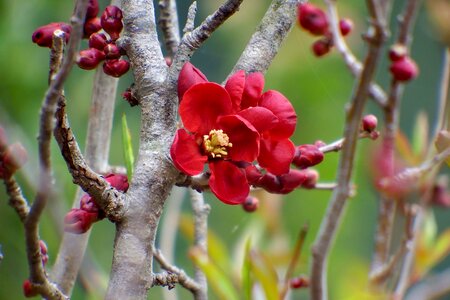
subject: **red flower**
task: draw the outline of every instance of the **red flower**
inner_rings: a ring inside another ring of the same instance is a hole
[[[230,77],[224,87],[216,83],[208,82],[205,76],[190,63],[186,63],[180,73],[178,84],[178,92],[180,100],[179,112],[185,129],[178,130],[171,148],[171,155],[176,167],[183,172],[189,175],[196,175],[202,172],[207,162],[211,173],[209,184],[212,192],[223,202],[229,204],[239,204],[246,200],[249,192],[249,184],[242,166],[241,162],[251,163],[257,159],[261,167],[276,175],[287,174],[295,152],[294,144],[288,139],[295,130],[296,122],[296,114],[290,102],[280,93],[276,91],[268,91],[263,94],[264,80],[262,73],[253,73],[246,76],[244,71],[239,71]]]

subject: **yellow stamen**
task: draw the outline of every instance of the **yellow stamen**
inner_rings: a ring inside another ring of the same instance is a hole
[[[232,143],[230,143],[228,135],[223,132],[223,130],[211,130],[208,135],[203,135],[203,143],[205,151],[213,158],[220,157],[218,158],[228,155],[227,148],[232,147]]]

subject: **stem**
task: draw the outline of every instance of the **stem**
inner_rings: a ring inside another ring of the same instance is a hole
[[[350,184],[353,168],[356,146],[359,130],[360,123],[369,92],[369,88],[374,76],[375,70],[379,60],[381,52],[381,47],[385,39],[385,24],[382,17],[376,7],[376,3],[368,0],[368,6],[371,13],[373,30],[373,35],[366,37],[369,45],[368,53],[365,60],[362,73],[357,82],[354,94],[352,98],[351,106],[347,113],[344,134],[345,142],[343,146],[340,158],[337,179],[338,186],[334,190],[325,216],[323,220],[317,237],[312,248],[311,291],[311,298],[315,300],[327,299],[327,293],[326,272],[328,255],[338,227],[341,221],[351,189]]]
[[[205,253],[207,253],[208,248],[207,244],[208,224],[208,220],[207,220],[210,209],[209,205],[205,204],[204,199],[204,194],[191,189],[190,191],[191,201],[194,217],[194,246],[199,249]],[[195,268],[195,281],[199,284],[201,288],[193,295],[196,300],[207,300],[207,280],[205,275],[197,265]]]
[[[176,1],[174,0],[159,0],[160,15],[159,24],[163,33],[167,55],[172,58],[177,51],[180,40],[179,25],[178,21]]]

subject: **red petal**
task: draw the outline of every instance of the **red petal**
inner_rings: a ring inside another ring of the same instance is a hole
[[[179,75],[178,82],[178,95],[180,102],[185,92],[193,85],[199,83],[208,82],[208,81],[206,77],[200,70],[193,66],[190,62],[186,62],[182,68]]]
[[[211,176],[209,182],[210,189],[216,196],[220,200],[226,204],[234,205],[243,203],[248,195],[250,190],[244,171],[239,168],[230,162],[221,160],[217,160],[208,164],[211,171]]]
[[[245,119],[237,115],[227,115],[219,118],[218,121],[219,127],[227,134],[232,145],[232,147],[228,148],[228,156],[231,160],[240,161],[253,162],[257,157],[259,153],[259,135],[256,129]]]
[[[173,162],[177,169],[188,175],[196,175],[202,172],[205,164],[207,160],[207,156],[206,156],[201,153],[199,145],[196,142],[194,136],[189,134],[183,129],[179,129],[176,133],[173,143],[170,149],[170,152]]]
[[[278,92],[273,90],[269,90],[263,94],[259,103],[259,106],[264,107],[268,109],[274,113],[274,115],[278,117],[279,123],[270,130],[270,134],[271,138],[280,139],[284,139],[288,138],[292,135],[295,130],[297,120],[297,116],[293,107],[289,100],[285,96]]]
[[[229,94],[223,87],[216,83],[209,82],[207,83],[200,83],[193,86],[184,94],[182,102],[180,104],[179,111],[184,127],[189,131],[201,135],[208,134],[210,130],[215,129],[218,116],[231,114],[232,106]]]
[[[257,73],[252,73],[247,76],[243,95],[241,105],[241,110],[252,106],[257,106],[259,99],[261,96],[264,86],[264,77],[262,73],[256,72]]]
[[[289,172],[290,166],[294,156],[295,151],[295,147],[293,143],[288,139],[280,140],[263,140],[263,138],[260,142],[260,154],[258,158],[258,161],[261,167],[265,168],[269,172],[275,175],[281,175]]]
[[[233,102],[233,111],[238,111],[240,107],[242,96],[244,91],[245,81],[245,71],[241,70],[232,75],[227,81],[225,85],[225,88],[228,92],[231,98],[232,104]]]
[[[251,123],[256,129],[260,134],[272,128],[279,122],[277,117],[269,110],[265,108],[261,107],[250,107],[243,110],[237,114],[243,117]]]

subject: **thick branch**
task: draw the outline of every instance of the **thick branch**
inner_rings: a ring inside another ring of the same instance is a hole
[[[108,182],[92,170],[86,163],[82,155],[75,138],[69,125],[65,111],[65,104],[62,100],[56,114],[57,124],[55,128],[55,137],[61,150],[61,153],[65,160],[69,170],[72,175],[74,183],[78,185],[87,193],[94,197],[96,202],[105,213],[108,218],[112,221],[119,221],[122,217],[125,209],[125,200],[122,193],[110,186]]]
[[[374,7],[376,4],[369,2],[369,9],[372,13],[372,34],[366,37],[369,44],[369,49],[364,63],[364,67],[361,75],[356,84],[355,92],[352,98],[351,106],[347,113],[346,122],[344,133],[345,142],[343,146],[340,158],[337,179],[338,186],[334,191],[327,210],[326,214],[323,219],[318,235],[312,249],[313,255],[313,259],[311,271],[311,298],[315,300],[323,299],[327,299],[326,268],[328,255],[338,227],[346,207],[347,199],[350,193],[350,182],[353,170],[353,166],[360,123],[365,105],[369,92],[369,88],[374,76],[375,70],[378,63],[381,52],[381,47],[385,39],[385,25],[382,21],[382,17],[378,13]]]

